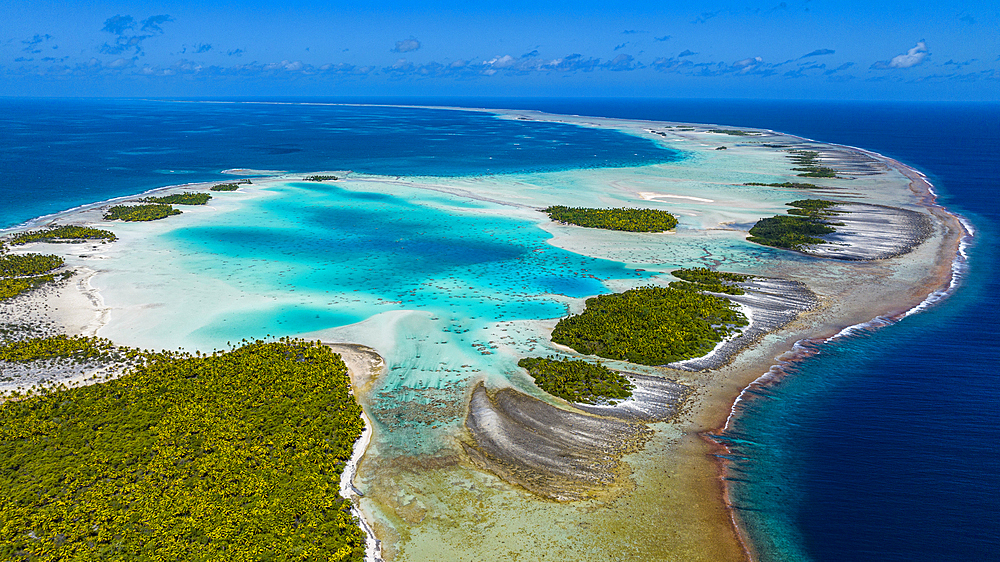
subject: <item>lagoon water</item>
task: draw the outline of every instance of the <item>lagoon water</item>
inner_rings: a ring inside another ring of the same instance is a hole
[[[947,206],[969,217],[978,230],[968,269],[957,293],[938,305],[886,328],[822,345],[815,356],[797,365],[780,384],[756,389],[726,433],[741,457],[732,469],[735,501],[763,560],[907,560],[988,559],[1000,544],[1000,512],[992,500],[1000,473],[996,450],[1000,435],[991,420],[1000,402],[997,283],[996,204],[1000,112],[996,106],[961,106],[709,101],[537,100],[472,100],[468,105],[530,108],[553,112],[763,127],[879,151],[929,173]],[[246,210],[165,234],[174,251],[173,264],[249,297],[246,313],[211,319],[198,333],[179,336],[222,344],[231,340],[326,328],[404,309],[427,310],[419,319],[428,341],[403,341],[397,354],[421,380],[398,381],[406,389],[448,384],[436,371],[473,372],[489,346],[482,333],[487,318],[504,321],[562,316],[566,299],[605,292],[615,283],[641,283],[647,273],[617,261],[595,259],[552,247],[530,216],[493,218],[490,204],[397,187],[347,191],[334,185],[289,182]],[[667,163],[684,157],[646,140],[606,130],[560,124],[497,119],[487,114],[438,110],[310,105],[175,103],[140,101],[2,100],[0,110],[0,170],[8,181],[0,189],[0,225],[7,226],[74,206],[172,184],[230,179],[219,171],[235,167],[305,171],[345,169],[387,175],[467,176]],[[432,337],[444,333],[465,350],[441,364]],[[265,306],[250,296],[290,287],[288,299]],[[375,250],[358,256],[360,246]]]

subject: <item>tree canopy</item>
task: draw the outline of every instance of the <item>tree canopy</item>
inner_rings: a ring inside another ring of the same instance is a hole
[[[360,408],[350,394],[346,366],[330,349],[317,343],[286,339],[278,342],[250,342],[230,351],[201,356],[179,353],[144,354],[143,362],[122,377],[100,384],[44,393],[0,404],[0,559],[45,561],[89,559],[126,560],[363,560],[364,536],[338,492],[341,473],[363,428]],[[55,345],[71,355],[89,343],[63,340]],[[47,344],[34,343],[40,357]]]
[[[552,220],[584,227],[633,232],[662,232],[674,228],[677,224],[676,218],[668,212],[654,209],[620,208],[607,209],[575,208],[560,206],[551,206],[544,210]]]

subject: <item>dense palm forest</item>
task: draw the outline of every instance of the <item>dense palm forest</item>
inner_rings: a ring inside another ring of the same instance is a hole
[[[561,319],[552,333],[552,342],[566,345],[581,353],[647,365],[660,365],[708,354],[715,345],[747,324],[747,320],[734,303],[725,298],[707,294],[697,290],[650,286],[619,293],[594,297],[586,300],[586,308],[581,314]]]
[[[677,224],[676,217],[665,211],[650,209],[620,208],[608,209],[574,208],[562,206],[552,206],[543,210],[552,220],[563,223],[592,228],[634,232],[662,232],[674,228]]]
[[[205,205],[211,198],[211,194],[203,193],[186,192],[179,194],[175,194],[158,197],[148,197],[141,200],[149,203],[166,204],[197,205]]]
[[[52,272],[64,265],[64,259],[58,256],[32,253],[24,254],[3,254],[7,249],[0,243],[0,301],[6,300],[31,291],[42,286],[71,276],[73,272],[66,272],[58,274]]]
[[[53,242],[57,243],[74,242],[84,242],[90,240],[115,241],[117,238],[115,234],[106,230],[80,226],[64,225],[17,233],[11,236],[8,241],[10,245],[21,245],[33,242]]]
[[[122,205],[112,206],[104,215],[104,220],[120,220],[128,222],[150,221],[164,218],[182,213],[182,211],[175,209],[170,205],[166,204],[145,204],[132,206]]]
[[[611,399],[622,399],[630,397],[632,385],[626,377],[605,367],[578,360],[543,358],[522,358],[517,364],[527,370],[537,385],[548,393],[571,402],[591,404],[604,403]]]
[[[746,292],[736,284],[748,280],[751,276],[733,273],[712,271],[707,268],[693,268],[689,269],[679,269],[670,273],[683,281],[670,282],[670,287],[687,290],[696,290],[737,295],[741,295]]]
[[[234,350],[206,355],[126,352],[136,364],[127,374],[105,383],[19,397],[0,406],[0,560],[363,560],[364,536],[338,492],[340,475],[363,428],[359,406],[350,394],[346,366],[328,348],[317,343],[286,339],[275,342],[247,342]],[[50,341],[38,338],[4,346],[0,354],[7,361],[33,361],[48,357],[110,356],[107,340],[62,338]]]

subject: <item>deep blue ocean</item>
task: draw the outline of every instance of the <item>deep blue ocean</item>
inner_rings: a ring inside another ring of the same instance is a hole
[[[367,100],[382,103],[537,109],[548,112],[770,128],[819,140],[862,147],[891,156],[926,173],[941,195],[939,202],[966,217],[977,230],[960,287],[949,299],[893,325],[819,346],[815,355],[794,366],[779,384],[755,388],[724,436],[735,455],[729,470],[734,502],[763,560],[859,561],[864,560],[993,560],[1000,551],[1000,508],[996,500],[1000,479],[1000,426],[995,422],[1000,406],[1000,287],[996,238],[1000,231],[1000,105],[716,100],[573,100],[450,99]],[[303,171],[344,169],[398,175],[467,175],[642,164],[678,157],[634,136],[562,125],[498,120],[481,113],[297,105],[179,103],[122,101],[0,99],[0,227],[74,206],[172,184],[230,178],[218,172],[233,167]]]
[[[584,128],[565,124],[499,119],[488,113],[427,109],[274,103],[177,102],[134,100],[59,100],[0,98],[0,168],[4,181],[0,188],[0,229],[45,214],[117,196],[131,195],[157,187],[201,181],[231,181],[233,176],[219,173],[234,168],[304,172],[343,170],[384,175],[468,176],[504,173],[549,171],[576,168],[626,166],[676,160],[678,153],[663,149],[651,141],[608,130]]]

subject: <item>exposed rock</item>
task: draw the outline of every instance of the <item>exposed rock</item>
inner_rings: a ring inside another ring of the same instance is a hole
[[[926,239],[931,234],[933,226],[928,216],[915,211],[882,205],[855,203],[842,203],[831,209],[845,212],[834,216],[829,220],[837,232],[821,236],[828,243],[806,246],[802,251],[807,254],[820,257],[856,261],[887,259],[908,253]]]
[[[697,371],[717,368],[729,362],[738,351],[759,340],[762,336],[791,322],[799,313],[813,308],[818,302],[815,296],[803,283],[783,279],[761,278],[753,278],[737,284],[746,292],[742,295],[732,295],[717,293],[709,293],[743,305],[748,308],[750,324],[740,335],[723,343],[712,353],[703,357],[669,363],[669,367],[679,369]]]
[[[491,397],[480,383],[472,392],[466,424],[474,443],[463,443],[466,452],[474,463],[508,481],[544,497],[563,501],[584,499],[615,482],[621,468],[621,456],[642,447],[652,433],[643,423],[567,411],[509,388],[500,390]]]

